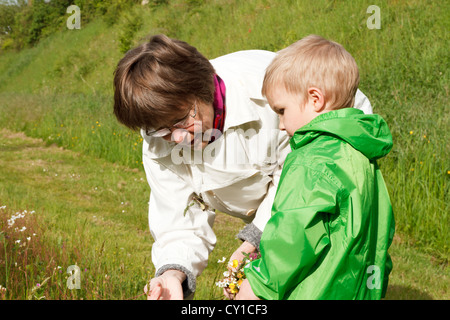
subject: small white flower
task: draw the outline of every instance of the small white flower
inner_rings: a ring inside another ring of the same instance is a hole
[[[218,260],[218,263],[224,263],[226,259],[226,257],[224,257],[220,260]]]
[[[21,242],[20,239],[18,240],[16,240],[15,243],[19,244]]]
[[[230,272],[229,271],[225,271],[223,274],[224,277],[229,277],[230,276]]]
[[[27,237],[27,240],[30,241],[31,239],[31,237]]]

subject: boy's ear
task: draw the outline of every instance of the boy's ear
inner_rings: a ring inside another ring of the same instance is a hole
[[[314,107],[313,108],[315,112],[320,112],[324,110],[325,108],[325,98],[323,93],[321,89],[314,87],[309,87],[308,90],[308,98],[310,105]]]

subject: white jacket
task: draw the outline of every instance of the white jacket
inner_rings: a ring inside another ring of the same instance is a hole
[[[143,163],[151,190],[149,205],[149,224],[151,233],[155,241],[152,247],[152,259],[156,269],[157,276],[169,269],[178,269],[187,274],[187,280],[184,285],[185,296],[195,291],[195,280],[207,266],[208,257],[216,242],[216,237],[212,229],[216,210],[238,217],[249,223],[239,235],[240,239],[249,241],[258,247],[261,233],[271,214],[272,205],[285,156],[290,152],[289,137],[284,131],[278,130],[278,118],[261,94],[261,90],[265,69],[274,57],[275,53],[259,50],[250,50],[233,53],[211,60],[216,72],[224,81],[226,88],[226,115],[223,135],[203,150],[191,153],[178,145],[160,138],[148,137],[143,130]],[[355,106],[370,114],[372,110],[369,100],[358,90]]]

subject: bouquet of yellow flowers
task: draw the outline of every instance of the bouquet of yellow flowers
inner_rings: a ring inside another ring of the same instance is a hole
[[[223,274],[224,278],[221,280],[216,282],[216,286],[223,288],[228,288],[230,292],[234,297],[239,291],[239,289],[242,283],[246,278],[244,271],[244,268],[248,263],[261,257],[259,253],[249,253],[242,252],[244,256],[243,260],[239,261],[235,259],[228,262],[227,266],[227,270]],[[225,263],[225,256],[223,259],[218,261],[218,263]]]

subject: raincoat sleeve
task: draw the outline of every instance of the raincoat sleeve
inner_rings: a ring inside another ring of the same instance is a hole
[[[294,165],[283,171],[275,199],[271,218],[268,222],[262,236],[260,245],[261,259],[252,262],[246,267],[245,272],[255,295],[266,300],[280,300],[285,298],[312,270],[326,252],[330,242],[330,236],[327,222],[330,214],[336,213],[336,200],[338,189],[331,179],[320,172],[312,170],[304,166]]]
[[[156,269],[156,277],[169,269],[180,270],[186,274],[187,278],[183,285],[185,298],[196,290],[196,279],[207,266],[208,256],[215,246],[216,238],[212,228],[215,215],[213,211],[204,207],[193,198],[194,192],[191,186],[173,172],[149,157],[143,156],[143,163],[151,190],[149,206],[149,227],[154,240],[152,247],[152,259]]]

